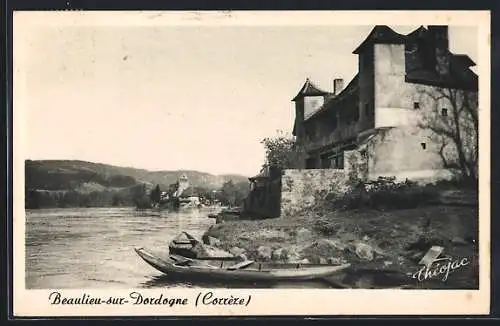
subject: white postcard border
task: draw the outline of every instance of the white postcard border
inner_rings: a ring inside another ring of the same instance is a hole
[[[419,314],[444,315],[467,314],[488,314],[490,307],[490,130],[490,13],[486,11],[380,11],[332,12],[328,11],[243,12],[108,12],[61,11],[57,12],[14,12],[14,60],[13,159],[13,215],[14,291],[14,316],[127,316],[154,315],[158,316],[189,315],[362,315],[394,314],[398,315]],[[80,25],[138,26],[165,25],[191,25],[195,26],[218,25],[224,26],[233,25],[344,25],[353,23],[361,25],[372,25],[379,24],[402,25],[439,24],[477,26],[479,33],[479,58],[478,62],[480,119],[480,211],[480,249],[480,290],[378,290],[272,289],[156,289],[101,290],[91,289],[65,290],[26,290],[25,285],[25,217],[24,206],[25,114],[23,110],[26,93],[22,62],[23,56],[34,55],[27,49],[20,48],[16,41],[32,27]],[[50,305],[48,298],[52,291],[59,291],[62,295],[81,297],[84,293],[101,297],[126,297],[133,291],[140,291],[145,297],[162,295],[169,298],[188,298],[189,305],[159,305],[81,305]],[[248,306],[195,305],[197,295],[212,292],[219,297],[252,297]]]

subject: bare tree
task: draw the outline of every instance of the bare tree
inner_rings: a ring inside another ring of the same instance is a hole
[[[464,178],[475,180],[478,178],[478,139],[479,133],[477,92],[449,88],[427,87],[418,90],[422,97],[423,102],[428,104],[428,108],[424,109],[418,124],[420,128],[431,131],[430,136],[436,143],[440,144],[438,152],[442,159],[445,168],[458,168]]]

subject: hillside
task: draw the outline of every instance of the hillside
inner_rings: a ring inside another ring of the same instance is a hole
[[[94,184],[103,188],[126,187],[132,186],[140,183],[153,184],[159,184],[165,187],[175,182],[181,174],[185,174],[188,178],[192,186],[212,189],[221,187],[224,182],[231,180],[236,183],[248,180],[247,177],[240,175],[214,175],[207,173],[196,171],[185,170],[171,171],[152,171],[127,167],[121,167],[98,163],[73,160],[27,160],[25,163],[26,189],[63,190],[74,190],[84,184]]]
[[[246,183],[249,179],[240,175],[213,175],[208,173],[187,170],[171,171],[152,171],[127,167],[121,167],[98,163],[72,160],[26,160],[25,165],[25,182],[26,198],[25,202],[26,208],[77,207],[127,206],[134,205],[135,199],[142,196],[158,184],[162,190],[167,190],[171,184],[175,183],[180,175],[185,174],[188,178],[192,187],[207,191],[215,189],[220,189],[225,182],[232,180],[235,184]]]

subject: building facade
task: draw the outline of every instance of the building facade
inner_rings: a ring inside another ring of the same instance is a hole
[[[387,26],[376,26],[367,37],[353,52],[358,58],[358,73],[344,88],[344,81],[339,78],[333,79],[333,91],[322,90],[308,79],[294,98],[296,115],[293,131],[300,153],[297,158],[296,169],[346,169],[346,158],[359,160],[360,164],[366,167],[364,177],[390,176],[415,179],[437,179],[450,176],[452,171],[468,168],[477,170],[478,104],[478,77],[471,69],[475,64],[467,55],[450,53],[447,26],[435,26],[421,27],[406,35],[397,33]]]

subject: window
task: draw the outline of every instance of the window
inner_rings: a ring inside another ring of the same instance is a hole
[[[447,117],[448,115],[448,110],[446,108],[442,108],[441,110],[441,114],[443,117]]]
[[[330,161],[330,165],[329,168],[338,169],[344,169],[344,152],[342,151],[337,154],[332,154],[334,155],[329,156]]]
[[[415,109],[419,109],[420,107],[420,106],[419,102],[414,102],[413,105],[414,110]]]
[[[365,116],[368,117],[370,112],[369,113],[370,109],[369,111],[369,105],[370,104],[366,103],[365,102],[364,107]]]
[[[427,143],[423,142],[421,144],[422,149],[425,150],[426,148],[426,144]]]

